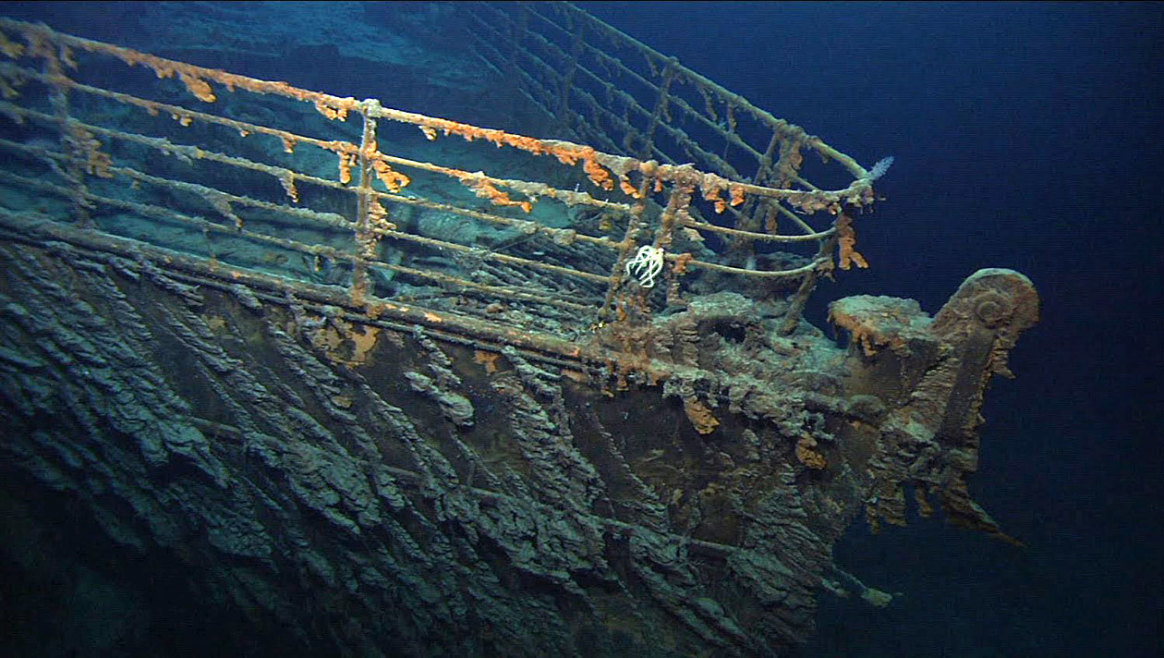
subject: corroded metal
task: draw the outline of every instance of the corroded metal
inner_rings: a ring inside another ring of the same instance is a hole
[[[183,595],[223,608],[231,633],[275,628],[306,655],[783,655],[810,636],[818,594],[848,590],[879,606],[893,599],[833,565],[832,546],[857,516],[877,525],[904,522],[909,493],[924,516],[939,504],[949,519],[1010,539],[966,491],[976,467],[983,395],[1017,338],[1037,320],[1038,296],[1025,276],[1001,268],[977,272],[932,319],[913,300],[854,296],[831,304],[831,321],[850,336],[842,348],[799,317],[816,277],[861,256],[853,250],[852,214],[873,200],[870,173],[789,123],[772,123],[762,146],[746,146],[735,130],[736,115],[768,116],[669,59],[649,65],[660,78],[649,130],[627,139],[647,160],[555,140],[540,140],[200,68],[11,21],[0,21],[3,81],[6,161],[0,179],[0,403],[6,423],[4,480],[59,494],[102,534],[93,551],[181,564]],[[419,128],[421,140],[480,139],[536,161],[588,188],[485,174],[391,153],[383,132],[395,122]],[[757,161],[753,181],[671,162],[657,134],[693,150],[668,113],[693,111]],[[622,37],[569,6],[536,5],[511,22],[480,6],[478,18],[515,39],[497,69],[531,69],[528,36],[532,21],[576,21],[608,40]],[[79,81],[90,57],[110,57],[157,73],[168,101]],[[727,239],[714,250],[699,235],[812,243],[810,257],[765,270],[733,262]],[[816,190],[798,174],[800,148],[834,154],[854,180],[841,190]],[[314,108],[293,132],[245,119],[264,106],[288,114],[302,101]],[[594,45],[576,35],[559,92],[596,74],[583,56]],[[431,229],[444,212],[498,231],[463,240]],[[629,258],[663,252],[660,286]],[[685,84],[707,101],[699,112],[679,91]],[[174,94],[198,98],[200,111],[172,103]],[[767,230],[788,212],[793,233]],[[568,92],[549,106],[568,110],[576,96]],[[101,101],[72,105],[80,93]],[[814,229],[814,211],[830,219]]]

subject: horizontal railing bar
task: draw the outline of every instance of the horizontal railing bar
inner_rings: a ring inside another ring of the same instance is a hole
[[[83,196],[86,200],[135,212],[143,216],[176,221],[202,229],[263,243],[312,256],[396,271],[448,284],[489,292],[501,298],[513,298],[578,310],[592,310],[588,306],[497,286],[491,286],[444,274],[419,270],[377,260],[364,259],[328,245],[310,245],[298,241],[235,228],[159,206],[107,197],[86,191]],[[27,188],[36,188],[69,198],[75,195],[74,190],[43,181],[21,177],[0,169],[0,179],[8,180]],[[119,174],[146,181],[157,178],[121,167],[112,169]],[[461,245],[426,239],[445,247]],[[106,233],[111,236],[141,242],[132,238]],[[385,231],[383,234],[392,237],[404,236]],[[599,277],[605,283],[608,277]]]

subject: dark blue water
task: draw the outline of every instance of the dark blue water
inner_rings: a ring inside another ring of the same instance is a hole
[[[1000,523],[1028,545],[1019,550],[928,521],[873,537],[861,526],[838,549],[839,560],[880,586],[907,593],[888,613],[825,600],[819,635],[807,656],[1155,656],[1162,650],[1162,444],[1161,402],[1162,236],[1160,171],[1164,162],[1164,6],[1115,4],[873,4],[595,3],[588,10],[778,115],[798,123],[866,163],[891,153],[897,161],[878,189],[888,197],[862,225],[861,246],[873,267],[817,291],[821,298],[859,292],[915,297],[932,312],[970,271],[987,266],[1014,267],[1031,277],[1043,297],[1042,322],[1020,340],[1010,362],[1018,380],[995,382],[986,406],[981,468],[971,490]]]
[[[1160,203],[1164,196],[1164,6],[1155,4],[846,4],[582,3],[604,20],[868,164],[892,154],[897,162],[877,188],[887,199],[861,221],[861,251],[873,266],[820,287],[812,317],[819,323],[824,302],[849,294],[881,294],[917,298],[925,309],[935,312],[965,277],[981,267],[1011,267],[1031,277],[1043,297],[1042,322],[1020,340],[1010,362],[1018,380],[995,382],[985,409],[981,468],[971,491],[1007,532],[1027,543],[1021,550],[928,520],[873,536],[859,523],[836,551],[840,564],[874,586],[905,595],[882,611],[824,596],[818,634],[805,656],[1156,656],[1162,648],[1164,523],[1160,511],[1164,477],[1161,370],[1164,365]],[[53,9],[59,29],[132,45],[126,17],[133,9],[81,3]],[[361,97],[357,80],[333,90],[304,61],[302,86]],[[26,6],[4,12],[26,18],[45,10]]]

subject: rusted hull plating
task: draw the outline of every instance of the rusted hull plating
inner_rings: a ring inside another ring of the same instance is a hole
[[[1038,296],[1024,276],[1004,269],[975,273],[932,320],[909,300],[855,296],[832,304],[832,321],[852,336],[844,349],[801,320],[800,311],[818,276],[866,262],[854,248],[853,216],[873,202],[872,176],[853,160],[643,46],[657,100],[646,127],[618,126],[632,156],[586,146],[510,134],[201,68],[4,19],[0,23],[6,166],[0,172],[0,393],[6,497],[30,491],[68,503],[36,509],[50,520],[64,508],[103,530],[102,559],[143,558],[180,567],[175,586],[192,600],[216,601],[232,633],[274,628],[299,650],[326,655],[780,655],[809,636],[820,589],[851,591],[880,606],[891,598],[832,565],[832,546],[853,519],[903,524],[908,492],[923,515],[940,505],[949,519],[1010,539],[968,496],[965,482],[977,467],[979,411],[990,376],[1008,373],[1005,354],[1037,317]],[[390,124],[404,124],[427,140],[476,139],[559,168],[542,180],[491,175],[387,152],[383,136]],[[801,149],[840,164],[853,182],[830,192],[803,179]],[[121,91],[82,76],[94,57],[152,73]],[[810,245],[808,256],[753,268],[757,244]],[[467,240],[426,231],[445,215],[494,227]],[[706,150],[669,118],[688,112],[728,145]],[[571,16],[603,39],[623,38],[564,5],[533,5],[529,17]],[[238,117],[290,115],[301,102],[313,108],[291,131]],[[752,159],[759,185],[744,180],[718,155],[732,148]],[[742,142],[735,123],[746,115],[770,133],[759,149]],[[672,162],[664,139],[705,159],[707,172]],[[601,52],[596,63],[573,61],[572,76],[617,65]],[[520,26],[482,6],[487,25]],[[703,99],[694,105],[673,94],[682,83]],[[173,87],[157,97],[141,91],[155,82]],[[417,188],[455,199],[438,203]],[[484,53],[500,67],[508,55]]]
[[[812,334],[787,339],[778,330],[780,316],[746,312],[748,301],[729,294],[698,301],[680,317],[637,336],[643,351],[621,354],[597,343],[630,339],[614,332],[568,352],[556,346],[520,342],[387,310],[373,322],[339,300],[271,281],[235,281],[229,272],[71,243],[59,232],[31,241],[26,227],[3,246],[5,358],[1,359],[11,462],[35,481],[70,493],[122,545],[180,555],[192,578],[226,600],[254,600],[254,623],[279,619],[311,646],[326,647],[306,618],[356,616],[367,633],[343,647],[358,652],[366,641],[425,650],[567,652],[619,654],[626,641],[649,655],[690,655],[713,648],[741,655],[777,655],[809,636],[819,588],[850,587],[831,566],[831,545],[862,511],[873,522],[904,522],[904,493],[913,490],[923,513],[939,502],[951,518],[1005,536],[966,495],[965,482],[976,466],[978,410],[989,374],[1005,371],[1005,352],[1033,318],[1037,298],[1023,276],[988,270],[971,278],[932,323],[909,301],[853,297],[834,306],[834,316],[855,338],[845,351]],[[876,589],[857,592],[878,602]]]

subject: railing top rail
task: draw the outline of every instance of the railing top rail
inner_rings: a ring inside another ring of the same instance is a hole
[[[59,133],[60,149],[0,138],[0,147],[34,160],[62,182],[37,188],[69,198],[82,222],[96,205],[232,240],[229,228],[242,239],[311,257],[318,272],[321,258],[343,263],[354,298],[374,293],[373,274],[386,281],[399,274],[497,300],[538,302],[563,308],[586,307],[574,285],[604,285],[595,312],[606,313],[630,281],[647,295],[657,276],[668,279],[668,301],[676,300],[680,278],[694,268],[757,279],[810,279],[833,266],[833,248],[841,268],[865,263],[853,249],[852,219],[845,211],[871,205],[873,175],[841,152],[569,5],[552,6],[609,38],[617,38],[733,108],[749,113],[781,135],[841,163],[854,177],[843,189],[822,190],[793,174],[781,177],[796,187],[777,187],[684,164],[614,153],[564,139],[545,139],[387,107],[375,99],[357,100],[168,59],[125,47],[57,32],[48,26],[0,18],[0,84],[4,91],[0,114],[16,123],[33,122]],[[389,123],[416,127],[428,142],[452,136],[537,158],[586,183],[585,189],[563,187],[561,178],[524,169],[520,177],[508,177],[386,150],[376,133]],[[402,226],[394,217],[410,213],[443,213],[517,232],[505,245],[521,244],[522,236],[541,236],[556,252],[511,253]],[[151,70],[160,85],[170,80],[201,105],[174,100],[174,92],[151,99],[135,88],[117,89],[111,82],[75,76],[81,53]],[[705,235],[721,242],[819,244],[816,256],[773,269],[759,269],[723,260],[703,243]],[[207,177],[151,171],[147,150],[199,166],[206,162],[246,176],[275,178],[286,195],[282,199],[230,190]],[[170,115],[180,127],[205,126],[230,132],[213,140],[157,127],[152,135],[131,120],[113,121],[105,114],[73,106],[69,96],[84,96],[157,116]],[[429,250],[433,258],[451,257],[491,263],[493,284],[475,280],[474,272],[433,271],[391,260],[381,242]],[[548,221],[538,207],[547,204],[562,218],[584,207],[625,224],[622,235],[594,233]],[[286,124],[303,116],[279,118],[290,106],[263,98],[309,103],[319,115],[315,121],[342,127],[357,118],[341,138],[317,138]],[[407,188],[415,177],[432,176],[491,205],[481,208],[465,201],[442,202]],[[151,197],[130,199],[102,182],[113,178],[193,200],[185,207],[171,207]],[[240,92],[249,92],[248,101],[275,103],[265,122],[222,110]],[[280,140],[286,157],[269,150],[256,159],[254,147],[242,143],[251,134]],[[331,174],[297,152],[301,146],[319,150],[336,158]],[[318,227],[285,235],[267,226],[271,222],[306,222]],[[354,240],[345,248],[311,241],[329,239],[325,231],[349,231]],[[44,101],[23,103],[20,88],[33,83],[44,89]],[[739,220],[762,210],[770,216],[764,228]],[[822,211],[834,219],[831,226],[812,226],[807,219]],[[702,216],[726,212],[737,220],[730,226]],[[220,217],[209,219],[194,206],[208,204]],[[335,214],[346,198],[355,204],[353,212]],[[213,260],[220,255],[207,236],[206,255]],[[778,231],[773,216],[784,220]]]

